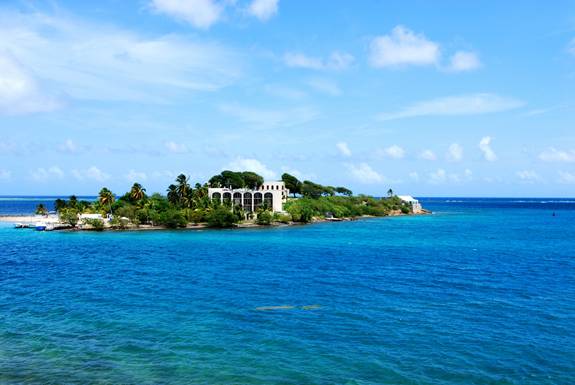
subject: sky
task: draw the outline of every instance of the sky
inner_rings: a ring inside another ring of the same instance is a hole
[[[188,174],[193,182],[203,182],[224,169],[256,171],[269,180],[279,179],[284,172],[323,184],[347,186],[357,193],[384,195],[390,187],[397,193],[425,196],[575,197],[575,1],[540,2],[463,1],[211,0],[100,0],[96,2],[65,0],[36,1],[0,0],[0,195],[95,195],[103,185],[120,194],[138,181],[150,192],[163,192],[179,173]]]

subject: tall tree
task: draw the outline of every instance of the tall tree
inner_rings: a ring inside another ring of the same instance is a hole
[[[146,195],[145,196],[146,189],[142,187],[142,185],[138,183],[134,183],[130,191],[130,198],[134,201],[139,201],[143,199]]]
[[[387,192],[388,197],[393,197],[394,195],[394,193],[392,189],[390,188]]]
[[[178,189],[176,185],[174,184],[170,184],[167,190],[167,198],[170,203],[174,205],[178,205],[179,203],[179,198]]]
[[[105,187],[100,190],[99,195],[99,201],[101,206],[104,207],[108,208],[108,212],[112,213],[112,204],[113,204],[115,200],[115,196],[114,195],[108,188]]]
[[[285,185],[288,190],[292,193],[294,197],[298,194],[302,194],[302,182],[301,182],[294,176],[287,173],[284,173],[281,178]]]

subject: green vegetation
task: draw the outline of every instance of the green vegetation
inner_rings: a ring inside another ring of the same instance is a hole
[[[300,222],[309,222],[314,218],[323,218],[327,217],[340,218],[345,218],[362,216],[366,215],[373,216],[386,216],[393,212],[409,213],[411,209],[397,197],[393,196],[388,198],[380,199],[361,195],[359,196],[332,196],[304,197],[287,202],[284,208],[291,216],[293,221]]]
[[[411,208],[394,195],[392,189],[388,191],[387,197],[380,199],[362,195],[354,196],[351,190],[344,187],[325,186],[308,180],[302,182],[296,177],[286,173],[282,175],[282,179],[292,195],[284,205],[285,213],[272,213],[265,203],[260,208],[257,213],[245,212],[240,205],[234,205],[232,201],[211,200],[208,195],[208,187],[257,188],[264,183],[263,177],[251,172],[236,172],[226,170],[210,178],[208,183],[191,185],[190,178],[183,174],[178,175],[173,184],[168,185],[165,196],[158,193],[148,195],[145,188],[139,183],[134,183],[128,192],[119,197],[106,187],[101,189],[96,200],[92,201],[79,200],[75,195],[66,200],[58,199],[54,202],[54,206],[60,217],[60,221],[74,227],[78,225],[80,214],[99,214],[101,218],[83,219],[82,224],[93,230],[101,230],[107,227],[121,229],[131,228],[139,226],[163,226],[167,228],[184,228],[191,224],[205,224],[210,227],[229,228],[243,222],[255,223],[261,225],[270,225],[274,223],[307,222],[323,218],[348,218],[366,215],[375,216],[384,216],[400,212],[406,214],[411,212]],[[37,213],[47,213],[47,209],[39,204]]]
[[[35,214],[40,215],[47,215],[48,213],[48,211],[44,204],[38,204],[35,211]]]

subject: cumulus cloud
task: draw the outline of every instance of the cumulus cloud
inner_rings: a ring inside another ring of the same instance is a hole
[[[104,172],[95,166],[92,166],[86,169],[76,169],[72,170],[72,174],[76,179],[80,181],[87,180],[92,180],[100,182],[107,181],[110,177],[110,175]]]
[[[553,147],[550,147],[539,154],[539,159],[546,162],[575,162],[575,150],[560,150]]]
[[[7,180],[11,178],[11,171],[3,169],[0,169],[0,180]]]
[[[63,171],[57,166],[53,166],[48,168],[38,168],[32,171],[30,176],[36,181],[43,181],[57,179],[63,179],[64,175],[65,175]]]
[[[453,162],[458,162],[462,160],[463,158],[463,147],[457,143],[454,143],[449,146],[446,156],[446,160]]]
[[[449,71],[456,72],[472,71],[481,67],[481,63],[476,53],[467,51],[458,51],[451,57],[450,62],[448,68]]]
[[[437,160],[437,156],[436,155],[432,150],[426,149],[427,150],[423,150],[419,155],[419,158],[425,160],[433,161]]]
[[[376,150],[376,157],[381,158],[402,159],[405,155],[405,150],[401,147],[397,145],[392,145],[392,146]]]
[[[455,183],[459,183],[468,181],[472,180],[473,172],[469,169],[465,169],[462,174],[454,173],[447,173],[445,169],[440,168],[435,171],[428,174],[428,178],[429,176],[428,182],[432,184],[442,184],[448,182]]]
[[[516,172],[516,176],[524,183],[534,183],[538,182],[542,180],[540,176],[534,171],[530,170],[523,170]]]
[[[380,114],[379,117],[382,120],[390,120],[414,117],[427,116],[444,116],[473,115],[500,112],[518,108],[524,105],[522,101],[515,99],[487,93],[474,94],[444,97],[429,100],[416,103],[398,111]]]
[[[58,146],[58,148],[60,152],[71,153],[76,153],[79,151],[79,147],[73,140],[69,139],[68,139]]]
[[[167,151],[171,153],[184,153],[188,152],[188,148],[185,144],[177,143],[173,141],[169,141],[164,143],[164,145]]]
[[[59,105],[39,92],[38,84],[49,83],[54,93],[72,99],[164,103],[183,93],[215,91],[232,83],[241,75],[242,61],[236,52],[212,41],[208,42],[175,34],[164,35],[142,34],[112,26],[90,23],[70,17],[61,18],[48,15],[0,11],[0,28],[2,35],[0,42],[0,52],[10,52],[14,60],[3,58],[0,63],[0,89],[10,88],[15,95],[7,99],[10,107],[18,103],[24,111],[51,110]],[[35,80],[29,76],[33,72]]]
[[[267,21],[272,17],[277,14],[278,8],[278,4],[279,0],[255,0],[248,6],[248,13],[262,21]]]
[[[36,81],[29,72],[19,63],[11,57],[7,55],[0,55],[0,114],[13,115],[52,111],[60,107],[62,104],[55,99],[44,94],[40,89]],[[0,49],[2,44],[0,43]]]
[[[479,143],[479,148],[483,154],[485,160],[492,162],[497,160],[497,156],[493,150],[492,151],[491,144],[492,139],[490,136],[486,136],[481,139]]]
[[[146,181],[148,178],[147,174],[144,172],[131,169],[125,176],[125,179],[129,182],[135,182]]]
[[[349,148],[348,144],[345,142],[340,142],[336,144],[336,146],[342,156],[350,157],[352,154],[351,150]]]
[[[238,157],[228,164],[228,166],[224,169],[228,169],[232,171],[251,171],[256,173],[262,176],[266,179],[277,179],[277,174],[272,170],[258,160],[257,159],[249,158]]]
[[[152,0],[151,5],[153,10],[167,15],[175,19],[187,22],[193,26],[202,29],[206,29],[221,19],[223,10],[223,6],[212,0]]]
[[[384,181],[384,177],[376,171],[371,168],[367,163],[361,163],[359,164],[347,164],[346,166],[351,176],[357,181],[361,183],[368,184],[380,183]]]
[[[354,61],[354,57],[347,53],[336,51],[331,53],[331,54],[328,58],[324,59],[318,57],[308,56],[302,53],[292,52],[286,53],[283,58],[285,64],[289,67],[302,68],[318,70],[343,70],[349,67]]]
[[[410,30],[402,26],[396,26],[389,35],[380,36],[373,39],[370,45],[370,62],[372,66],[377,68],[394,67],[413,65],[421,66],[437,64],[440,57],[440,49],[439,44],[427,39],[423,34],[417,34]]]

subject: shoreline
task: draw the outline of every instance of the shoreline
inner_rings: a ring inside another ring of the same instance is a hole
[[[191,230],[222,229],[215,227],[209,227],[207,223],[189,224],[185,227],[171,228],[160,225],[149,225],[129,226],[125,228],[117,228],[107,227],[100,229],[77,227],[73,228],[60,223],[58,216],[53,214],[45,216],[37,215],[17,215],[10,214],[6,215],[0,215],[0,223],[6,223],[14,225],[20,224],[25,225],[33,225],[39,222],[55,226],[59,226],[48,231],[81,232],[99,232],[116,231],[120,232],[129,231],[148,231],[171,230]],[[415,213],[404,214],[400,212],[393,212],[385,216],[379,216],[365,215],[357,217],[329,218],[315,218],[311,221],[306,223],[300,222],[273,222],[268,225],[261,225],[254,223],[242,223],[224,229],[241,229],[260,228],[279,227],[302,226],[312,224],[332,222],[348,222],[362,219],[428,215],[433,213],[424,209],[419,212]]]

